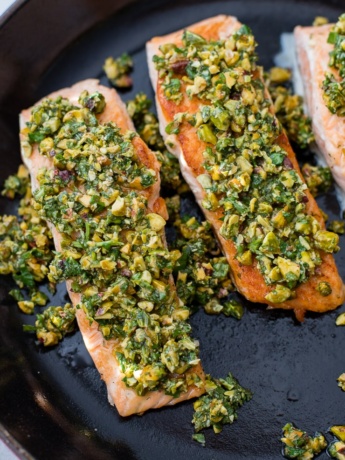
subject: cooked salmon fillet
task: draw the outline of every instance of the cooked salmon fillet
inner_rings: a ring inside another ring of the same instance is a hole
[[[302,78],[305,95],[305,100],[309,116],[312,118],[312,126],[316,141],[323,158],[332,171],[332,175],[343,192],[345,191],[345,118],[331,113],[324,102],[322,84],[325,78],[325,73],[333,73],[338,80],[340,75],[337,70],[328,66],[329,60],[329,52],[334,48],[332,44],[327,43],[329,33],[333,25],[328,23],[326,25],[315,27],[303,27],[299,26],[295,28],[294,33],[297,57]]]
[[[124,378],[114,352],[119,343],[115,339],[105,340],[96,321],[90,323],[83,310],[80,308],[76,310],[77,321],[86,346],[100,374],[106,385],[110,404],[115,405],[120,415],[125,416],[168,405],[173,405],[181,401],[199,396],[204,390],[190,385],[188,392],[182,394],[177,398],[165,394],[159,391],[150,392],[143,396],[138,396],[135,390],[128,388],[122,380]],[[61,96],[68,99],[73,105],[78,105],[78,98],[81,92],[85,90],[92,94],[97,91],[104,95],[106,102],[106,108],[98,117],[100,123],[115,122],[123,133],[134,128],[124,105],[115,90],[101,86],[97,80],[89,79],[78,83],[71,87],[60,90],[49,95],[51,99]],[[156,172],[158,179],[149,189],[142,191],[148,197],[148,212],[156,212],[166,219],[167,213],[164,200],[159,197],[160,184],[159,179],[159,165],[154,154],[148,148],[142,140],[137,136],[132,141],[136,152],[142,163]],[[38,184],[36,179],[39,169],[44,168],[50,169],[55,167],[50,159],[40,154],[37,144],[33,144],[32,154],[28,157],[22,152],[23,160],[30,172],[33,190],[37,190]],[[73,305],[80,304],[81,295],[71,290],[70,282],[67,282],[67,289]],[[61,234],[50,224],[56,249],[60,252],[61,246]],[[22,129],[30,119],[31,109],[23,110],[20,116],[20,124]],[[203,380],[204,376],[200,363],[189,371],[196,372]],[[173,282],[171,278],[171,288],[174,289]]]
[[[183,175],[193,192],[207,219],[211,223],[225,255],[229,263],[233,280],[239,292],[252,302],[267,304],[274,308],[293,309],[299,321],[303,319],[306,310],[321,312],[334,309],[344,302],[344,288],[343,283],[339,275],[332,255],[322,252],[322,264],[314,275],[310,277],[308,281],[298,286],[295,291],[296,295],[293,299],[278,304],[268,303],[265,297],[273,288],[267,285],[255,262],[249,266],[242,265],[236,258],[236,247],[232,240],[224,239],[220,233],[224,211],[221,207],[216,211],[208,211],[200,205],[205,196],[205,191],[197,179],[198,175],[205,174],[203,152],[208,144],[199,139],[196,129],[187,122],[180,124],[179,133],[167,135],[165,129],[168,124],[173,121],[175,115],[180,112],[187,112],[194,115],[199,109],[202,102],[196,97],[188,98],[182,86],[183,98],[179,106],[165,97],[162,82],[153,63],[153,55],[160,55],[159,47],[165,44],[172,43],[178,46],[182,45],[182,30],[168,35],[154,38],[147,43],[147,55],[151,81],[156,94],[156,102],[160,125],[160,130],[170,151],[178,157]],[[228,38],[242,26],[236,18],[228,16],[220,15],[187,27],[190,31],[200,35],[207,40],[216,40]],[[298,173],[302,177],[295,155],[285,134],[281,133],[275,142],[284,149],[294,168]],[[307,189],[306,194],[308,199],[307,212],[315,217],[319,221],[321,228],[325,227],[321,213],[312,195]],[[320,281],[326,281],[332,286],[332,292],[326,299],[316,289]]]

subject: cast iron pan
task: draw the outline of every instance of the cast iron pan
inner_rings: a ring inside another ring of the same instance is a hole
[[[243,302],[247,310],[241,322],[231,318],[206,316],[201,310],[191,318],[195,335],[201,342],[201,357],[205,370],[215,376],[224,376],[230,371],[248,388],[254,392],[254,398],[240,410],[239,419],[217,436],[210,431],[206,433],[207,444],[205,448],[192,441],[192,404],[188,402],[175,407],[152,411],[141,417],[120,418],[115,409],[108,404],[105,387],[85,349],[79,331],[53,349],[47,351],[36,345],[34,337],[22,332],[22,324],[34,321],[21,313],[7,293],[14,285],[10,278],[0,277],[0,422],[3,426],[2,434],[22,458],[53,459],[169,459],[279,459],[281,454],[281,427],[289,421],[310,432],[327,430],[331,424],[345,424],[345,395],[337,386],[336,378],[345,370],[344,350],[345,330],[335,326],[335,319],[340,310],[322,315],[308,314],[303,324],[298,324],[290,312],[266,311],[264,307]],[[0,30],[0,156],[1,160],[0,181],[15,171],[19,161],[17,113],[48,93],[88,77],[99,77],[103,84],[108,84],[100,69],[105,58],[127,51],[135,58],[134,89],[122,95],[126,101],[141,89],[152,96],[145,59],[144,42],[154,35],[164,34],[210,16],[222,13],[234,15],[252,27],[259,43],[260,62],[266,66],[272,65],[272,58],[279,50],[280,33],[291,31],[296,24],[309,25],[316,15],[323,15],[334,21],[342,11],[343,1],[218,1],[148,1],[135,3],[127,1],[95,0],[32,0],[28,2],[19,1],[3,20]],[[334,190],[320,199],[320,204],[332,220],[340,216]],[[341,238],[342,250],[335,257],[344,279],[345,238]],[[17,205],[1,198],[0,213],[14,213]],[[188,196],[183,202],[185,211],[197,213],[196,204]],[[51,303],[56,305],[66,301],[65,289],[61,287]]]

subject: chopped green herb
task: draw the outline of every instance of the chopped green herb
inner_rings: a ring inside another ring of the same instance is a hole
[[[24,297],[22,291],[18,289],[14,289],[10,291],[9,292],[9,293],[17,302],[20,301],[24,300]]]
[[[224,309],[223,313],[227,316],[232,316],[236,318],[237,319],[241,319],[244,313],[244,310],[242,305],[238,302],[234,300],[230,300],[230,301],[225,302]]]
[[[202,433],[195,433],[194,435],[193,433],[192,439],[197,442],[198,442],[203,445],[204,447],[206,443],[204,434]]]

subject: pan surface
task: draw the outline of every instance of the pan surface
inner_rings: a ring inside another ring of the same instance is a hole
[[[243,386],[254,391],[253,399],[240,410],[238,420],[218,435],[206,431],[206,448],[192,441],[192,405],[189,401],[175,407],[152,411],[141,417],[120,418],[116,410],[108,404],[105,386],[86,351],[79,331],[68,337],[54,349],[45,350],[35,343],[34,337],[22,332],[22,323],[33,323],[34,318],[21,314],[7,292],[15,286],[10,278],[0,277],[0,422],[3,426],[2,437],[8,432],[29,454],[21,453],[21,458],[54,459],[105,459],[175,460],[185,458],[204,460],[269,459],[281,458],[281,429],[288,420],[311,433],[318,431],[325,433],[330,425],[345,423],[345,395],[337,386],[336,378],[345,370],[344,348],[345,329],[335,327],[335,318],[344,307],[325,315],[307,314],[304,324],[298,324],[290,312],[267,310],[262,306],[250,304],[242,299],[247,311],[240,322],[232,318],[207,316],[201,310],[192,317],[194,336],[201,341],[201,358],[206,372],[221,378],[231,371]],[[153,97],[146,64],[145,42],[153,36],[167,33],[208,17],[222,13],[234,15],[252,28],[259,44],[260,63],[267,67],[273,64],[272,58],[279,50],[279,40],[281,32],[291,32],[294,26],[311,24],[315,16],[326,16],[333,22],[342,12],[343,1],[243,1],[193,1],[149,1],[128,5],[87,32],[75,21],[76,34],[71,39],[84,32],[78,39],[64,45],[64,52],[55,58],[56,49],[52,43],[52,55],[44,55],[44,65],[24,76],[21,66],[12,65],[13,81],[22,81],[18,88],[12,86],[1,98],[0,133],[7,141],[0,146],[1,162],[0,181],[15,171],[20,160],[16,138],[18,129],[16,118],[18,111],[53,91],[89,77],[100,78],[102,84],[109,85],[101,70],[104,59],[110,55],[117,56],[125,51],[134,57],[133,89],[123,94],[123,99],[128,100],[141,90]],[[318,199],[321,208],[329,215],[330,220],[339,218],[339,209],[334,190]],[[40,8],[41,20],[53,21],[47,2],[32,0],[20,8]],[[335,256],[341,275],[345,280],[345,237],[341,237],[341,251]],[[0,213],[15,213],[17,204],[0,198]],[[50,304],[57,305],[67,301],[66,290],[61,286]],[[185,197],[182,204],[186,212],[199,212],[191,197]],[[56,31],[56,42],[63,42],[64,37]],[[109,1],[109,13],[114,10]],[[77,14],[71,8],[70,17]],[[96,0],[83,3],[97,4]],[[328,458],[324,452],[319,458]],[[0,79],[5,78],[2,69]]]

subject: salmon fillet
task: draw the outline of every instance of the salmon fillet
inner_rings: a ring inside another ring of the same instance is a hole
[[[79,308],[76,312],[76,317],[85,345],[93,360],[95,365],[106,385],[109,403],[115,405],[120,415],[125,416],[168,405],[172,405],[185,400],[199,396],[204,390],[193,385],[189,386],[188,391],[175,398],[160,391],[151,391],[142,396],[138,396],[134,389],[128,388],[122,380],[125,376],[121,371],[119,363],[115,356],[114,350],[119,347],[119,342],[115,339],[105,340],[98,326],[97,320],[90,323],[83,309]],[[99,123],[105,123],[111,121],[115,122],[123,134],[128,130],[134,130],[133,125],[120,98],[114,89],[101,86],[97,80],[90,79],[78,83],[71,87],[60,90],[49,95],[51,99],[61,96],[68,99],[73,105],[78,105],[78,98],[81,92],[85,90],[92,94],[97,91],[105,96],[106,108],[98,117]],[[164,200],[159,197],[160,184],[159,179],[159,165],[155,156],[137,135],[132,141],[136,152],[143,164],[155,171],[158,179],[150,188],[142,191],[148,197],[148,212],[155,212],[167,220],[167,212]],[[30,172],[33,191],[38,188],[37,175],[40,168],[54,169],[52,160],[40,154],[37,144],[33,144],[32,154],[28,156],[22,151],[23,160]],[[71,291],[71,283],[67,281],[67,289],[73,305],[78,305],[81,300],[81,294]],[[61,234],[50,224],[56,249],[61,251]],[[21,111],[20,120],[20,125],[23,129],[30,119],[31,109]],[[188,371],[196,373],[200,378],[205,379],[200,363]],[[175,289],[171,278],[171,289]],[[24,140],[23,133],[20,140]]]
[[[239,292],[252,302],[266,304],[273,308],[293,309],[298,320],[303,320],[305,311],[323,312],[334,309],[344,302],[344,287],[338,272],[332,255],[321,251],[322,262],[318,271],[303,284],[299,285],[295,291],[295,298],[278,304],[269,302],[264,298],[273,288],[267,285],[255,262],[249,266],[242,265],[236,258],[236,247],[232,240],[223,238],[220,232],[224,211],[221,207],[216,211],[210,211],[203,208],[200,204],[206,195],[204,189],[197,180],[198,175],[205,173],[203,153],[207,144],[199,139],[196,129],[187,122],[181,122],[179,129],[179,133],[167,135],[165,129],[167,125],[173,121],[175,115],[180,112],[187,112],[194,115],[199,109],[202,102],[196,96],[188,99],[182,83],[183,98],[179,105],[165,97],[162,81],[153,63],[153,55],[160,55],[159,46],[172,43],[178,46],[182,45],[182,30],[168,35],[154,38],[147,43],[147,55],[151,81],[156,94],[156,102],[160,125],[160,130],[165,139],[167,147],[179,160],[182,172],[204,213],[207,219],[211,223],[230,266],[232,277]],[[241,27],[237,18],[221,15],[203,21],[188,27],[190,31],[200,35],[207,40],[216,40],[228,38]],[[286,151],[287,155],[298,174],[303,180],[295,155],[286,136],[283,132],[274,142]],[[313,215],[324,229],[325,225],[321,213],[312,195],[306,190],[308,200],[307,207],[307,213]],[[320,281],[326,281],[332,286],[332,292],[326,299],[316,289]]]
[[[326,25],[315,27],[305,27],[297,26],[294,31],[297,57],[302,78],[305,95],[305,100],[307,107],[308,113],[312,120],[312,126],[316,141],[323,158],[331,170],[334,178],[339,187],[345,192],[345,118],[331,113],[324,102],[322,84],[325,78],[325,73],[332,73],[339,80],[339,74],[337,70],[328,66],[329,58],[329,52],[332,51],[333,45],[326,42],[333,24],[326,24]]]

